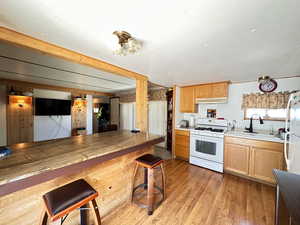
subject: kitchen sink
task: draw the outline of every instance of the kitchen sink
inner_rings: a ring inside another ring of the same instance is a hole
[[[244,133],[251,134],[258,134],[258,132],[250,132],[246,130],[247,131],[243,131]]]

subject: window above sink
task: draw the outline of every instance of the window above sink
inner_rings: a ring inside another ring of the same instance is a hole
[[[279,121],[284,121],[286,117],[286,109],[271,109],[253,108],[248,108],[244,110],[244,119],[246,120],[250,119],[252,115],[259,115],[256,117],[254,117],[254,119],[258,119],[258,116],[261,116],[264,120]]]

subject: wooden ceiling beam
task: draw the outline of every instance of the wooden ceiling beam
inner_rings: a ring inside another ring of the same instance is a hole
[[[32,88],[39,89],[43,89],[59,91],[70,92],[70,93],[79,95],[84,94],[96,96],[114,96],[114,94],[110,93],[100,92],[98,91],[86,90],[74,88],[63,87],[59,86],[49,85],[36,83],[21,81],[16,80],[4,79],[0,78],[0,84],[8,85],[12,85],[16,86]]]
[[[138,80],[149,80],[146,76],[125,69],[108,63],[98,59],[84,55],[80,53],[52,44],[32,37],[1,26],[0,27],[0,40],[8,42],[13,44],[32,49],[37,50],[46,54],[61,58],[77,63],[88,66],[118,75]]]

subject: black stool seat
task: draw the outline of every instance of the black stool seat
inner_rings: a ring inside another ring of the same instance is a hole
[[[78,207],[81,207],[80,202],[91,196],[93,196],[98,195],[97,191],[92,188],[85,180],[81,179],[80,179],[65,185],[61,187],[47,193],[43,196],[46,205],[49,213],[52,216],[57,214],[65,210],[74,205],[78,204]]]
[[[151,167],[154,165],[155,165],[160,162],[162,162],[162,159],[160,157],[152,155],[153,154],[147,154],[143,155],[135,160],[138,162],[144,164]]]

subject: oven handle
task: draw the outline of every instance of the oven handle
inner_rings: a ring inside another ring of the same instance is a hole
[[[198,138],[208,137],[211,138],[216,138],[223,139],[224,138],[223,134],[222,136],[217,136],[203,135],[192,134],[191,137]]]

